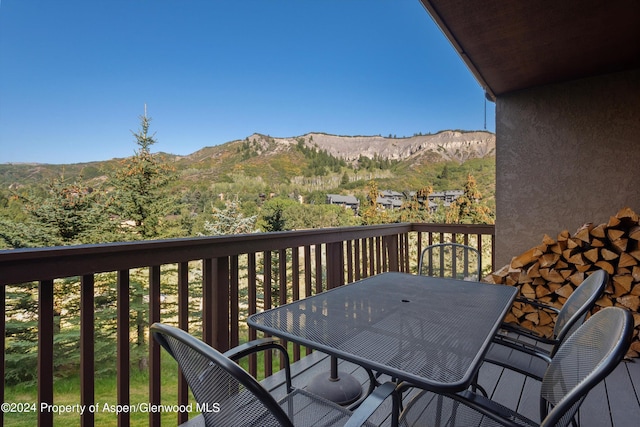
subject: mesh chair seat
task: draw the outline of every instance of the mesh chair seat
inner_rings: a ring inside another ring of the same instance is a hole
[[[498,365],[518,372],[536,379],[541,380],[545,370],[561,343],[577,329],[584,321],[586,317],[602,294],[608,281],[608,273],[603,270],[597,270],[587,277],[573,292],[560,310],[545,305],[531,300],[521,300],[542,309],[551,309],[557,313],[552,337],[548,339],[537,335],[531,331],[514,325],[503,324],[503,332],[496,336],[485,357],[486,362]]]
[[[314,426],[318,425],[327,426],[336,426],[343,425],[348,421],[352,414],[350,411],[320,397],[307,392],[302,389],[295,389],[279,401],[280,406],[287,414],[295,426]],[[373,426],[373,424],[367,423],[366,426]]]
[[[213,426],[325,426],[329,427],[344,425],[349,422],[353,425],[376,426],[368,420],[378,409],[388,396],[393,396],[393,401],[397,403],[394,384],[386,384],[380,387],[362,403],[354,413],[334,403],[300,389],[291,388],[290,371],[286,349],[278,344],[274,339],[264,339],[246,344],[223,354],[182,330],[168,325],[156,323],[149,328],[155,340],[162,345],[177,362],[194,396],[200,407],[210,409],[202,412],[198,425]],[[254,352],[275,349],[281,351],[286,361],[285,366],[287,393],[280,401],[276,401],[255,379],[232,359],[244,357]]]
[[[631,342],[633,331],[633,318],[628,310],[615,307],[609,307],[595,314],[560,345],[543,377],[540,394],[540,425],[564,427],[572,423],[575,415],[589,391],[615,369],[624,356]],[[527,418],[508,408],[470,391],[449,395],[441,395],[431,392],[423,391],[407,405],[400,418],[400,425],[407,426],[442,425],[466,427],[508,425],[537,426],[537,422]]]

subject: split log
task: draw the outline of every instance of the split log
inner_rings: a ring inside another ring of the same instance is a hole
[[[486,280],[492,283],[509,285],[518,287],[521,295],[561,308],[572,293],[594,270],[603,269],[609,273],[610,280],[606,287],[605,294],[597,300],[594,312],[604,307],[617,306],[626,308],[634,314],[635,324],[633,344],[628,353],[627,357],[640,357],[640,222],[638,214],[628,208],[622,208],[606,222],[601,224],[585,223],[572,234],[567,230],[560,231],[555,239],[545,234],[540,244],[513,258],[510,264],[487,276]],[[555,316],[528,304],[514,304],[505,320],[518,323],[548,337],[552,335]]]

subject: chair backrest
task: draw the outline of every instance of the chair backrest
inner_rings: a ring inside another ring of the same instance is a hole
[[[206,426],[237,425],[284,426],[292,426],[290,419],[274,399],[256,380],[237,364],[216,350],[181,329],[155,322],[150,328],[153,337],[177,362],[200,408],[211,409],[202,413]]]
[[[464,280],[468,280],[479,281],[481,277],[481,256],[478,250],[470,246],[454,243],[442,243],[428,246],[423,250],[420,256],[418,270],[419,275],[454,278]]]
[[[587,393],[613,370],[623,358],[630,345],[633,331],[633,317],[629,311],[618,307],[608,307],[594,314],[560,345],[544,375],[541,387],[541,412],[542,426],[557,426],[561,427],[569,425]]]
[[[604,291],[608,281],[608,273],[604,270],[597,270],[590,274],[573,292],[566,301],[558,314],[555,322],[553,334],[557,341],[561,342],[575,331],[584,321],[588,313],[593,307]],[[552,351],[552,356],[556,351]]]

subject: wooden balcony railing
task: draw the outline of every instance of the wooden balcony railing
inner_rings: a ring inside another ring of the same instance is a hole
[[[147,366],[149,377],[148,403],[161,404],[161,386],[160,347],[144,335],[147,325],[159,321],[172,323],[201,337],[206,342],[222,351],[256,337],[255,331],[246,329],[245,317],[260,310],[301,298],[372,275],[387,271],[416,272],[419,251],[427,244],[452,240],[478,247],[483,255],[483,270],[493,270],[494,227],[490,225],[390,224],[383,225],[229,236],[209,237],[0,251],[0,291],[5,302],[0,326],[2,345],[0,365],[5,378],[5,357],[7,353],[7,323],[17,320],[7,313],[7,291],[32,286],[37,294],[37,419],[39,425],[53,425],[54,412],[40,410],[43,404],[55,404],[54,336],[62,326],[60,304],[54,291],[60,283],[76,283],[79,290],[80,329],[79,333],[80,393],[76,403],[88,406],[95,404],[96,338],[99,327],[96,323],[96,312],[108,304],[113,305],[115,334],[117,383],[112,400],[125,407],[131,404],[130,390],[132,337],[141,336],[140,323],[132,322],[134,304],[144,304],[143,337],[148,345]],[[248,368],[255,375],[259,370],[267,376],[271,374],[273,362],[267,357],[259,366],[257,359],[251,359]],[[181,379],[178,384],[178,404],[187,405],[189,389]],[[85,411],[80,417],[82,425],[95,425],[95,411]],[[153,410],[149,414],[149,425],[157,426],[166,414]],[[140,288],[140,274],[145,298],[134,301],[133,282]],[[122,411],[117,417],[119,426],[131,425],[130,414]],[[311,350],[293,346],[293,354],[296,361]],[[104,303],[105,286],[115,295],[111,302]],[[187,414],[179,413],[178,422],[186,421]],[[3,384],[1,400],[5,401],[5,388]]]

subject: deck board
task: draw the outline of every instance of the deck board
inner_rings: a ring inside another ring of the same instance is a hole
[[[624,361],[620,364],[612,374],[588,395],[580,410],[579,419],[581,427],[619,427],[636,426],[640,417],[640,363]],[[540,383],[516,373],[502,369],[494,365],[484,365],[479,374],[479,382],[492,398],[509,407],[513,407],[531,419],[538,421],[538,411]],[[294,386],[301,387],[311,378],[321,372],[328,372],[330,357],[318,352],[312,354],[291,365]],[[368,377],[363,369],[344,361],[340,361],[338,370],[352,373],[362,382],[364,390],[368,385]],[[284,379],[280,372],[262,382],[273,394],[284,393]],[[405,402],[410,397],[406,395]]]
[[[614,427],[621,427],[640,424],[640,407],[630,378],[626,366],[622,366],[623,369],[617,369],[613,372],[605,379],[610,405],[614,405],[625,408],[626,410],[619,410],[611,411],[612,423]]]

